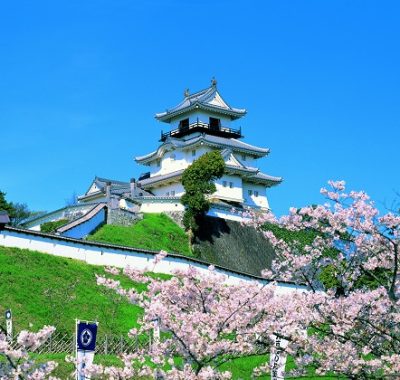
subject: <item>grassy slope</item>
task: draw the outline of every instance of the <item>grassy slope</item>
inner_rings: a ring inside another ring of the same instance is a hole
[[[33,251],[10,248],[0,246],[0,315],[4,315],[5,308],[11,308],[13,312],[14,332],[27,328],[36,330],[46,324],[55,325],[59,330],[71,333],[74,328],[74,320],[77,316],[81,319],[96,319],[100,322],[99,329],[100,333],[126,334],[129,329],[136,325],[136,321],[141,312],[140,308],[136,307],[118,299],[113,292],[104,292],[102,287],[96,285],[95,274],[104,274],[104,268],[83,263],[76,260],[57,257]],[[233,371],[233,379],[251,379],[252,369],[269,359],[266,355],[239,359],[226,364],[220,369]],[[59,364],[56,374],[66,379],[73,369],[72,365],[65,362],[65,354],[34,355],[39,361],[56,360]],[[95,362],[107,365],[118,365],[119,359],[111,355],[97,355]],[[120,277],[121,283],[125,286],[135,285],[124,277]],[[312,375],[301,379],[315,379]]]
[[[100,321],[100,333],[126,334],[135,324],[141,309],[119,298],[113,292],[96,285],[95,274],[104,274],[104,268],[85,264],[76,260],[61,258],[32,251],[13,248],[0,247],[0,315],[4,315],[5,308],[11,308],[13,312],[14,331],[29,328],[30,322],[35,330],[46,324],[54,325],[59,330],[71,332],[74,328],[74,322],[75,318]],[[124,281],[128,284],[130,280],[124,278]]]
[[[105,225],[92,235],[88,236],[88,240],[104,242],[129,246],[137,248],[142,248],[156,250],[162,250],[179,253],[190,256],[192,255],[189,246],[188,238],[183,229],[181,228],[167,216],[163,214],[145,214],[144,219],[129,227],[110,225]]]

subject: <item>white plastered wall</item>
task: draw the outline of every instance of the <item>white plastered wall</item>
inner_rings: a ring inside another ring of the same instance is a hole
[[[269,208],[269,205],[268,200],[266,194],[266,187],[262,185],[244,182],[243,183],[243,196],[245,205],[251,206],[252,207],[257,206],[255,207]],[[255,196],[255,191],[257,191],[259,196]],[[253,195],[249,195],[249,190],[251,190],[252,194]]]
[[[217,190],[215,194],[216,196],[239,202],[243,201],[242,185],[242,181],[241,177],[237,176],[229,175],[224,175],[219,179],[215,183]],[[232,183],[232,188],[230,187],[230,183]],[[226,182],[226,186],[224,186],[224,182]]]
[[[170,184],[166,184],[162,186],[155,188],[150,189],[155,196],[180,196],[184,194],[184,189],[182,184],[180,183],[174,183]],[[172,191],[174,191],[175,195],[172,194]]]
[[[193,161],[212,149],[207,147],[201,146],[191,147],[187,149],[178,149],[171,151],[166,152],[163,156],[159,161],[160,165],[155,162],[149,167],[150,175],[152,178],[154,176],[166,174],[184,169],[186,169]],[[195,154],[193,156],[193,150]]]

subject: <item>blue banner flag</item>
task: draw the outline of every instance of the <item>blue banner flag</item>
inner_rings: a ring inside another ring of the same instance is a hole
[[[93,363],[94,356],[96,344],[96,339],[98,326],[98,322],[92,322],[76,320],[76,359],[77,361],[76,380],[89,380],[90,376],[85,374],[85,368]]]
[[[97,332],[97,323],[92,323],[79,321],[77,328],[77,346],[78,350],[91,351],[95,351],[96,340]]]

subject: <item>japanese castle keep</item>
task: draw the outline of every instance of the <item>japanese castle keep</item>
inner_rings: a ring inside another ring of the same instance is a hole
[[[236,121],[246,115],[246,110],[232,107],[223,99],[218,90],[216,81],[212,80],[210,87],[191,94],[186,90],[182,101],[176,106],[155,115],[157,120],[166,124],[165,132],[161,132],[159,144],[153,152],[135,157],[136,163],[146,167],[145,173],[140,176],[127,182],[95,177],[85,194],[78,198],[78,204],[42,216],[26,223],[26,227],[36,229],[44,222],[64,218],[70,219],[76,230],[78,219],[86,223],[102,210],[109,224],[115,215],[123,219],[142,212],[163,212],[172,213],[184,210],[179,198],[185,193],[181,181],[183,171],[196,159],[205,153],[214,150],[220,150],[226,165],[225,175],[215,182],[217,190],[210,198],[212,204],[209,215],[235,220],[240,220],[240,214],[231,210],[245,210],[249,208],[269,209],[267,189],[280,183],[282,178],[263,173],[258,168],[258,160],[268,155],[269,149],[250,145],[244,142],[241,128],[236,127]],[[57,232],[68,235],[69,229],[67,224]]]

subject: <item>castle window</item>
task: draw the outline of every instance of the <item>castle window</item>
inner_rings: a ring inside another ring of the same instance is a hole
[[[227,181],[223,181],[223,187],[227,187]]]
[[[254,191],[254,196],[257,197],[258,197],[259,193],[258,191]]]
[[[179,129],[188,129],[189,127],[189,119],[187,118],[188,119],[181,120],[179,123]]]
[[[176,158],[176,156],[173,152],[170,156],[171,161],[172,160],[175,160]]]
[[[175,191],[173,189],[171,192],[171,196],[175,196]]]
[[[195,156],[196,154],[196,150],[194,150],[196,149],[192,150],[192,156]]]
[[[243,161],[246,161],[246,155],[244,154],[242,154],[241,157]]]
[[[248,191],[248,195],[251,196],[253,195],[253,191],[249,189]]]
[[[166,193],[167,198],[170,194],[169,192],[166,192]]]
[[[220,119],[215,118],[211,117],[209,119],[209,125],[211,130],[219,130],[221,125]]]
[[[232,188],[233,188],[233,182],[229,182],[229,187]]]
[[[156,166],[159,167],[161,166],[161,160],[157,160],[156,162]]]

